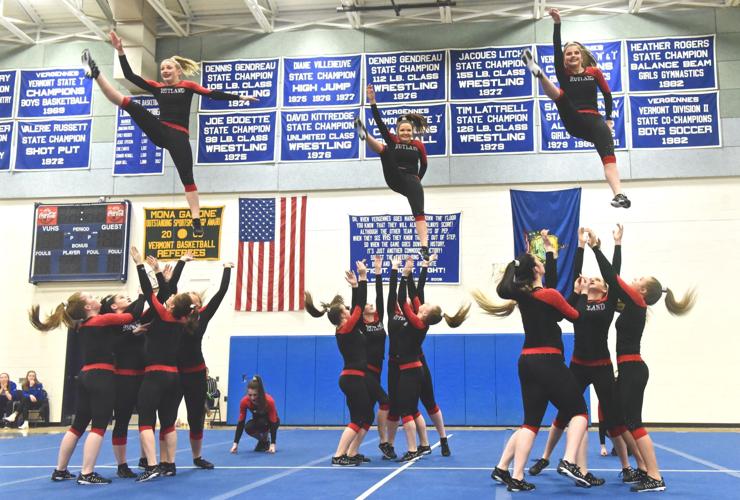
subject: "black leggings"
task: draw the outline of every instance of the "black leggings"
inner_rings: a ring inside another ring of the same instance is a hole
[[[177,373],[161,371],[152,371],[145,374],[138,394],[137,403],[139,418],[139,430],[153,430],[156,422],[156,418],[158,413],[161,428],[160,436],[173,431],[180,399],[179,378]]]
[[[413,419],[418,415],[418,403],[421,392],[423,377],[423,371],[421,367],[400,370],[398,386],[398,398],[400,413],[403,423]]]
[[[116,392],[114,409],[115,423],[112,435],[112,445],[125,445],[127,442],[127,433],[130,420],[137,402],[138,395],[144,376],[142,375],[115,375],[115,384]]]
[[[112,416],[115,400],[115,388],[114,371],[96,369],[82,372],[77,377],[77,402],[75,416],[70,431],[80,437],[88,426],[92,421],[91,431],[102,436]]]
[[[125,99],[121,107],[130,115],[135,122],[156,146],[166,149],[170,154],[186,191],[197,191],[193,175],[193,158],[188,134],[184,132],[163,124],[159,119],[141,105],[129,99]]]
[[[617,162],[614,156],[614,141],[612,133],[601,114],[584,113],[578,112],[566,94],[562,92],[560,96],[555,102],[557,108],[562,122],[569,134],[593,143],[601,159],[604,164]]]
[[[384,177],[389,188],[396,192],[405,196],[409,203],[412,213],[417,220],[423,220],[424,214],[424,193],[420,178],[416,175],[403,172],[394,164],[388,161],[384,160],[382,162]]]
[[[244,428],[244,432],[250,436],[261,441],[267,440],[270,424],[269,420],[265,417],[259,417],[257,418],[252,418],[246,422]]]
[[[569,421],[573,416],[581,414],[587,415],[587,406],[573,374],[566,366],[561,355],[547,354],[536,354],[534,355],[520,355],[518,363],[518,371],[521,387],[524,412],[524,427],[536,432],[538,431],[549,400],[562,413],[564,420]]]
[[[387,373],[387,385],[390,404],[389,414],[388,418],[392,421],[398,421],[400,415],[400,411],[398,396],[398,385],[400,376],[400,372],[398,363],[389,361]]]
[[[0,418],[9,415],[14,411],[14,407],[16,403],[16,399],[15,394],[11,393],[11,398],[9,401],[5,395],[5,394],[0,395]]]
[[[372,407],[376,402],[379,404],[380,410],[388,410],[390,401],[389,396],[382,387],[380,383],[380,374],[367,369],[365,379]]]
[[[180,379],[182,394],[185,400],[187,411],[187,417],[190,430],[190,438],[195,440],[202,439],[205,416],[207,383],[205,369],[192,373],[180,373]],[[182,398],[181,396],[178,400],[178,406]]]
[[[623,413],[626,426],[636,439],[646,434],[642,421],[642,409],[645,389],[649,378],[649,370],[647,365],[642,361],[631,361],[618,364],[618,369],[617,392]]]
[[[364,377],[356,375],[341,375],[339,379],[339,385],[346,398],[346,403],[350,413],[350,426],[356,431],[363,427],[367,430],[374,420],[373,409],[367,385]]]
[[[620,435],[626,431],[619,405],[615,399],[616,394],[613,368],[612,364],[599,366],[588,366],[571,362],[570,369],[576,380],[580,394],[592,383],[596,392],[601,410],[604,416],[604,423],[611,438]],[[563,413],[559,411],[553,425],[564,429],[568,422]]]
[[[436,414],[439,410],[434,393],[433,383],[430,371],[424,356],[421,357],[422,367],[422,382],[420,396],[422,403],[430,416]]]

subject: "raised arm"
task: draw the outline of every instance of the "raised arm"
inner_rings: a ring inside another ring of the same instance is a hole
[[[390,144],[393,140],[389,130],[383,121],[381,116],[377,107],[374,90],[372,85],[368,85],[367,89],[367,93],[368,101],[371,105],[373,117],[386,144]]]
[[[258,101],[258,99],[254,97],[240,95],[224,92],[219,90],[206,88],[194,82],[186,80],[182,80],[182,85],[196,93],[214,100],[229,101],[233,100],[252,101]]]
[[[613,100],[611,92],[608,83],[605,78],[602,71],[598,68],[593,68],[593,74],[596,80],[597,84],[601,91],[604,99],[605,105],[605,121],[612,121]]]
[[[621,246],[622,241],[623,231],[624,230],[623,225],[617,223],[617,228],[613,231],[614,241],[614,249],[612,263],[612,267],[618,275],[621,271],[621,265],[622,255],[621,251],[622,245]]]
[[[395,313],[398,302],[397,292],[398,288],[398,270],[400,263],[400,256],[393,256],[391,259],[391,266],[392,264],[389,283],[389,289],[387,305],[387,310],[391,316]]]
[[[204,308],[201,309],[199,316],[199,322],[203,324],[207,323],[213,316],[220,305],[228,289],[230,281],[231,270],[234,266],[234,264],[230,262],[224,264],[224,267],[222,275],[222,279],[218,290]]]
[[[145,91],[154,92],[160,87],[155,82],[145,79],[134,73],[129,64],[125,54],[121,40],[114,31],[110,31],[110,39],[113,46],[117,51],[122,71],[126,79]]]
[[[549,12],[554,21],[553,34],[554,65],[557,78],[561,85],[566,80],[567,76],[564,63],[564,56],[562,47],[561,32],[561,21],[559,11],[551,8]]]
[[[373,263],[374,261],[375,283],[376,313],[380,322],[384,321],[384,307],[383,292],[382,269],[383,256],[379,254],[374,256]]]
[[[543,229],[540,233],[546,253],[545,270],[545,286],[549,288],[557,288],[558,277],[557,268],[557,264],[553,246],[549,238],[549,230]]]
[[[415,143],[420,153],[420,159],[419,180],[423,179],[427,169],[428,160],[427,159],[427,153],[424,144],[418,139]]]

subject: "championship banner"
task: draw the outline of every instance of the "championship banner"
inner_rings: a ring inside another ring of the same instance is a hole
[[[634,92],[647,92],[683,90],[717,89],[715,51],[715,35],[704,36],[627,40],[627,62],[629,73],[629,91]]]
[[[622,58],[622,41],[612,41],[608,42],[588,42],[583,44],[593,55],[596,60],[598,67],[602,72],[607,83],[612,93],[618,93],[623,91],[621,64]],[[553,82],[557,84],[554,62],[554,49],[552,43],[548,44],[536,44],[537,54],[536,59],[546,76]],[[537,84],[539,95],[544,95],[544,91],[539,83]]]
[[[10,170],[13,139],[14,122],[10,121],[5,122],[0,122],[0,171],[5,171]]]
[[[412,101],[436,101],[445,100],[447,96],[446,89],[445,73],[446,51],[442,50],[437,51],[401,52],[370,54],[365,54],[365,71],[367,83],[374,86],[377,101],[382,104],[405,103]]]
[[[396,122],[398,117],[410,113],[417,113],[426,117],[429,126],[425,134],[416,136],[416,139],[421,140],[424,144],[428,157],[447,155],[447,131],[446,122],[447,108],[445,104],[437,104],[435,105],[408,105],[388,107],[378,107],[381,117],[391,133],[396,134]],[[364,111],[367,130],[370,135],[383,142],[379,129],[373,118],[371,107],[366,107]],[[365,158],[377,158],[379,155],[370,149],[366,142],[365,147]]]
[[[224,164],[274,162],[275,158],[276,111],[256,113],[198,114],[197,164]]]
[[[534,100],[526,101],[511,101],[459,104],[452,103],[450,107],[452,146],[452,155],[466,155],[508,153],[534,152],[535,148],[534,143],[535,124],[534,117]]]
[[[470,49],[450,49],[450,84],[451,100],[477,100],[489,98],[514,98],[529,97],[533,96],[532,81],[532,76],[522,61],[521,56],[522,51],[532,46],[491,47]]]
[[[280,114],[282,127],[281,146],[281,161],[347,160],[352,159],[359,159],[359,143],[354,125],[354,118],[359,115],[359,108],[342,110],[318,109],[302,111],[283,110]]]
[[[85,77],[83,69],[43,69],[39,70],[21,70],[19,102],[17,118],[37,118],[83,116],[90,116],[92,112],[92,80]]]
[[[15,70],[11,70],[7,71],[0,71],[0,119],[12,118],[13,114],[14,100],[17,71]]]
[[[351,55],[349,56],[327,56],[323,57],[283,58],[284,71],[283,84],[283,107],[314,106],[343,106],[360,104],[361,86],[361,55]]]
[[[672,148],[676,147],[687,148],[721,147],[721,137],[718,92],[682,95],[678,93],[662,95],[629,96],[632,133],[632,149]]]
[[[200,207],[200,216],[204,231],[204,236],[196,238],[192,236],[192,220],[190,210],[181,208],[145,208],[145,235],[143,255],[151,255],[160,260],[176,260],[189,251],[193,252],[194,258],[198,260],[220,260],[220,241],[224,206],[217,207]]]
[[[412,255],[417,256],[420,248],[416,232],[413,215],[398,215],[384,214],[382,215],[349,215],[350,237],[350,268],[354,269],[354,262],[365,258],[369,271],[369,280],[374,279],[372,259],[374,255],[383,254],[383,279],[387,282],[390,276],[390,258],[396,254],[402,257],[401,268],[405,256]],[[461,212],[449,214],[426,214],[430,252],[438,255],[436,263],[429,266],[427,282],[451,284],[458,284],[460,280],[460,226]]]
[[[573,137],[567,132],[561,120],[555,103],[549,99],[539,99],[540,114],[541,144],[540,152],[567,152],[589,150],[595,150],[592,143],[582,139]],[[612,117],[614,121],[614,127],[613,132],[615,150],[623,150],[627,148],[624,104],[624,96],[613,96],[613,104]],[[604,109],[604,103],[603,98],[598,98],[598,107],[603,117]]]
[[[81,120],[58,120],[23,122],[18,123],[18,138],[16,148],[15,170],[44,170],[85,169],[89,168],[92,120],[88,118]]]
[[[134,121],[124,109],[119,107],[117,113],[115,140],[113,175],[163,175],[163,150],[155,145]],[[155,116],[159,116],[159,108],[156,99],[150,96],[132,96],[130,99],[142,106]]]
[[[556,288],[567,299],[573,288],[574,279],[573,275],[575,254],[578,246],[578,236],[581,188],[564,190],[536,192],[528,191],[510,190],[514,237],[514,256],[527,252],[534,254],[545,264],[546,254],[540,230],[545,229],[549,230],[549,238],[555,250],[558,277],[557,284],[544,282],[545,287]]]
[[[34,231],[29,278],[30,283],[63,281],[119,280],[126,282],[127,272],[131,204],[128,200],[117,202],[48,205],[36,203],[34,213]]]
[[[278,57],[271,59],[245,59],[207,62],[202,62],[202,70],[201,85],[207,88],[240,95],[245,95],[259,98],[258,102],[242,101],[224,101],[211,99],[205,96],[200,97],[199,111],[218,111],[240,109],[245,108],[254,109],[277,108],[279,61]]]

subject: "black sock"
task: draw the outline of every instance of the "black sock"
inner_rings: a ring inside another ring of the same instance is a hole
[[[440,440],[441,444],[446,444],[447,442],[447,437],[441,437]]]

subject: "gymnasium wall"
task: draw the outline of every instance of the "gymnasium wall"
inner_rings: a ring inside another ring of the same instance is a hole
[[[492,292],[491,265],[511,259],[513,247],[508,189],[560,189],[583,185],[581,222],[594,228],[610,250],[610,231],[616,221],[625,223],[623,276],[655,275],[679,293],[692,284],[699,287],[699,302],[689,317],[673,318],[661,304],[653,308],[643,340],[643,354],[651,370],[643,416],[649,422],[738,423],[740,383],[734,363],[740,346],[736,331],[740,313],[729,281],[737,271],[735,252],[740,242],[740,85],[740,9],[705,9],[682,13],[603,17],[582,16],[566,20],[565,38],[579,40],[716,33],[724,148],[704,150],[636,151],[616,154],[633,208],[618,211],[608,206],[609,195],[596,154],[516,155],[432,159],[425,182],[428,213],[462,212],[460,286],[429,286],[428,298],[452,309],[469,298],[469,290],[479,287]],[[3,173],[0,177],[0,258],[4,286],[0,294],[8,315],[0,334],[0,371],[8,371],[15,380],[33,367],[51,394],[52,420],[60,419],[65,340],[62,330],[42,334],[30,329],[25,311],[34,302],[49,310],[79,286],[75,284],[28,285],[28,271],[33,202],[95,201],[100,194],[129,199],[134,203],[132,242],[143,242],[143,207],[185,205],[180,184],[169,163],[164,176],[140,178],[112,177],[114,110],[95,90],[93,130],[93,167],[90,171]],[[341,214],[407,213],[407,201],[385,188],[377,161],[336,163],[260,165],[245,167],[195,167],[203,205],[225,205],[222,259],[236,259],[238,196],[308,193],[306,287],[321,298],[345,291],[341,268],[349,261],[347,219]],[[158,41],[158,58],[175,52],[198,59],[215,59],[488,45],[549,41],[552,22],[505,22],[434,25],[434,39],[411,39],[407,28],[383,31],[312,30],[251,37],[234,33]],[[204,350],[212,375],[221,377],[220,388],[236,400],[244,388],[226,383],[242,374],[229,373],[229,352],[231,336],[275,335],[292,337],[331,335],[329,321],[312,319],[304,313],[235,313],[232,287],[204,338]],[[113,50],[104,44],[68,43],[34,47],[0,46],[0,68],[49,67],[76,63],[82,48],[89,45],[106,75],[112,72]],[[435,346],[444,335],[463,334],[465,343],[479,334],[521,334],[519,314],[506,319],[493,319],[474,308],[470,319],[458,331],[434,326]],[[219,281],[221,264],[204,262],[190,264],[183,275],[183,288],[214,291]],[[82,284],[100,295],[121,288],[113,284]],[[485,392],[496,386],[482,374],[476,389]],[[437,393],[444,394],[445,375],[436,373]],[[268,391],[281,392],[280,380],[266,380]],[[135,274],[124,287],[133,295],[137,290]],[[587,254],[585,272],[595,272],[597,266]],[[307,340],[285,340],[296,350]],[[442,408],[453,415],[461,408]],[[457,360],[450,350],[450,367]],[[285,401],[286,411],[296,401]]]

